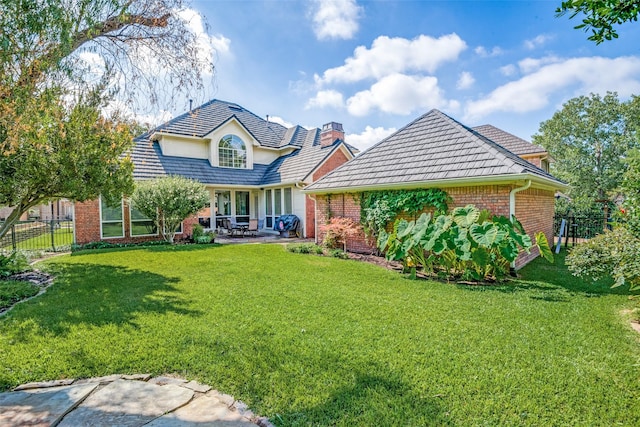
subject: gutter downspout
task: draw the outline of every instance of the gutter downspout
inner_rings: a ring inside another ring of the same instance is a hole
[[[318,235],[317,220],[316,209],[317,201],[315,197],[315,194],[306,194],[314,203],[314,241],[317,246],[318,242]]]
[[[509,196],[509,215],[510,215],[509,219],[512,220],[514,216],[515,218],[516,202],[515,197],[516,193],[527,190],[531,185],[532,182],[531,179],[528,179],[524,186],[515,188],[510,191]],[[515,261],[513,261],[510,266],[510,274],[514,277],[516,277],[515,266]]]

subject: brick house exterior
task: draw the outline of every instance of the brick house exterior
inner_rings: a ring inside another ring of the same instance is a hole
[[[554,196],[556,190],[563,189],[565,185],[540,168],[516,155],[473,129],[468,128],[437,110],[432,110],[344,165],[337,168],[306,189],[307,193],[316,200],[316,224],[326,224],[331,217],[348,217],[360,223],[359,192],[366,191],[397,189],[440,188],[448,193],[452,200],[450,208],[472,204],[495,214],[509,217],[513,212],[530,236],[542,230],[549,241],[553,241]],[[372,253],[375,249],[375,242],[368,242],[363,232],[347,241],[347,250],[362,253]],[[520,268],[539,255],[536,249],[529,254],[522,254],[516,261],[516,268]],[[546,159],[546,155],[535,148],[521,147],[524,151],[535,149],[539,160]],[[321,242],[324,236],[320,230],[316,236],[316,241]]]
[[[213,100],[174,119],[135,139],[131,157],[134,167],[134,180],[138,181],[177,174],[204,183],[210,194],[210,205],[195,216],[184,220],[181,233],[175,235],[178,240],[190,237],[193,225],[199,222],[206,228],[219,228],[223,220],[232,218],[239,222],[248,222],[250,218],[262,220],[264,233],[274,229],[278,215],[293,214],[299,216],[301,234],[305,237],[315,237],[315,202],[302,192],[303,188],[354,157],[358,150],[344,142],[344,132],[341,124],[333,122],[324,125],[322,129],[306,129],[300,126],[286,127],[261,118],[237,104],[217,100]],[[113,222],[103,216],[100,199],[75,204],[75,243],[80,244],[103,240],[116,243],[141,242],[160,239],[159,234],[134,235],[131,219],[131,211],[126,198],[121,201],[122,214],[119,207],[110,207],[109,211],[119,213]],[[103,228],[110,222],[117,232],[105,234]]]

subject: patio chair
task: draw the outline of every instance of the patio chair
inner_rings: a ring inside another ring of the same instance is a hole
[[[238,234],[242,236],[244,235],[243,231],[243,227],[241,227],[237,224],[236,219],[234,216],[227,220],[230,222],[228,222],[229,228],[228,226],[229,233],[231,236],[236,235]]]
[[[256,219],[251,219],[250,218],[248,227],[246,230],[247,233],[251,233],[251,235],[255,237],[259,229],[259,221]]]

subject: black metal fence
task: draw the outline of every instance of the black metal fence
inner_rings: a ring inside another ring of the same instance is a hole
[[[24,221],[20,221],[11,227],[10,231],[0,240],[0,250],[18,250],[35,251],[56,252],[69,250],[73,242],[73,220],[69,217],[55,218],[44,220],[35,219]]]
[[[554,236],[558,236],[565,239],[565,246],[570,239],[574,245],[577,243],[578,239],[587,240],[592,238],[601,233],[606,229],[611,229],[611,218],[606,218],[603,212],[602,214],[582,215],[573,215],[569,216],[556,214],[554,217]],[[560,233],[561,224],[563,219],[565,219],[565,229],[561,237]]]

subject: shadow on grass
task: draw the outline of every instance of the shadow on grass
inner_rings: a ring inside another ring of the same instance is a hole
[[[71,257],[76,256],[92,254],[116,252],[137,251],[143,250],[147,252],[183,252],[200,251],[225,246],[216,242],[211,244],[177,244],[173,245],[165,244],[157,244],[145,246],[146,245],[136,245],[119,247],[88,249],[77,250],[71,253]]]
[[[375,373],[358,373],[350,384],[337,389],[322,403],[318,405],[300,409],[287,413],[276,414],[272,419],[279,425],[446,425],[450,422],[443,413],[437,397],[427,398],[418,395],[414,390],[392,374],[376,368],[371,368]]]
[[[49,271],[56,276],[55,284],[46,294],[34,301],[35,306],[27,307],[27,311],[15,315],[27,317],[40,326],[41,330],[61,335],[67,333],[72,326],[81,324],[94,326],[115,325],[129,325],[137,327],[135,320],[139,313],[155,313],[160,315],[170,313],[192,316],[199,316],[200,312],[189,308],[190,303],[174,285],[178,279],[143,271],[108,265],[86,264],[54,264],[49,267]]]
[[[567,250],[563,250],[558,254],[554,254],[554,263],[552,264],[539,257],[530,263],[518,272],[519,278],[509,281],[504,284],[492,286],[459,286],[461,288],[473,291],[493,291],[511,293],[526,291],[532,293],[530,298],[552,302],[567,302],[571,296],[577,295],[587,297],[599,297],[605,295],[638,295],[640,292],[630,292],[628,287],[620,287],[612,288],[613,281],[610,277],[595,281],[574,276],[569,271],[565,264]]]

